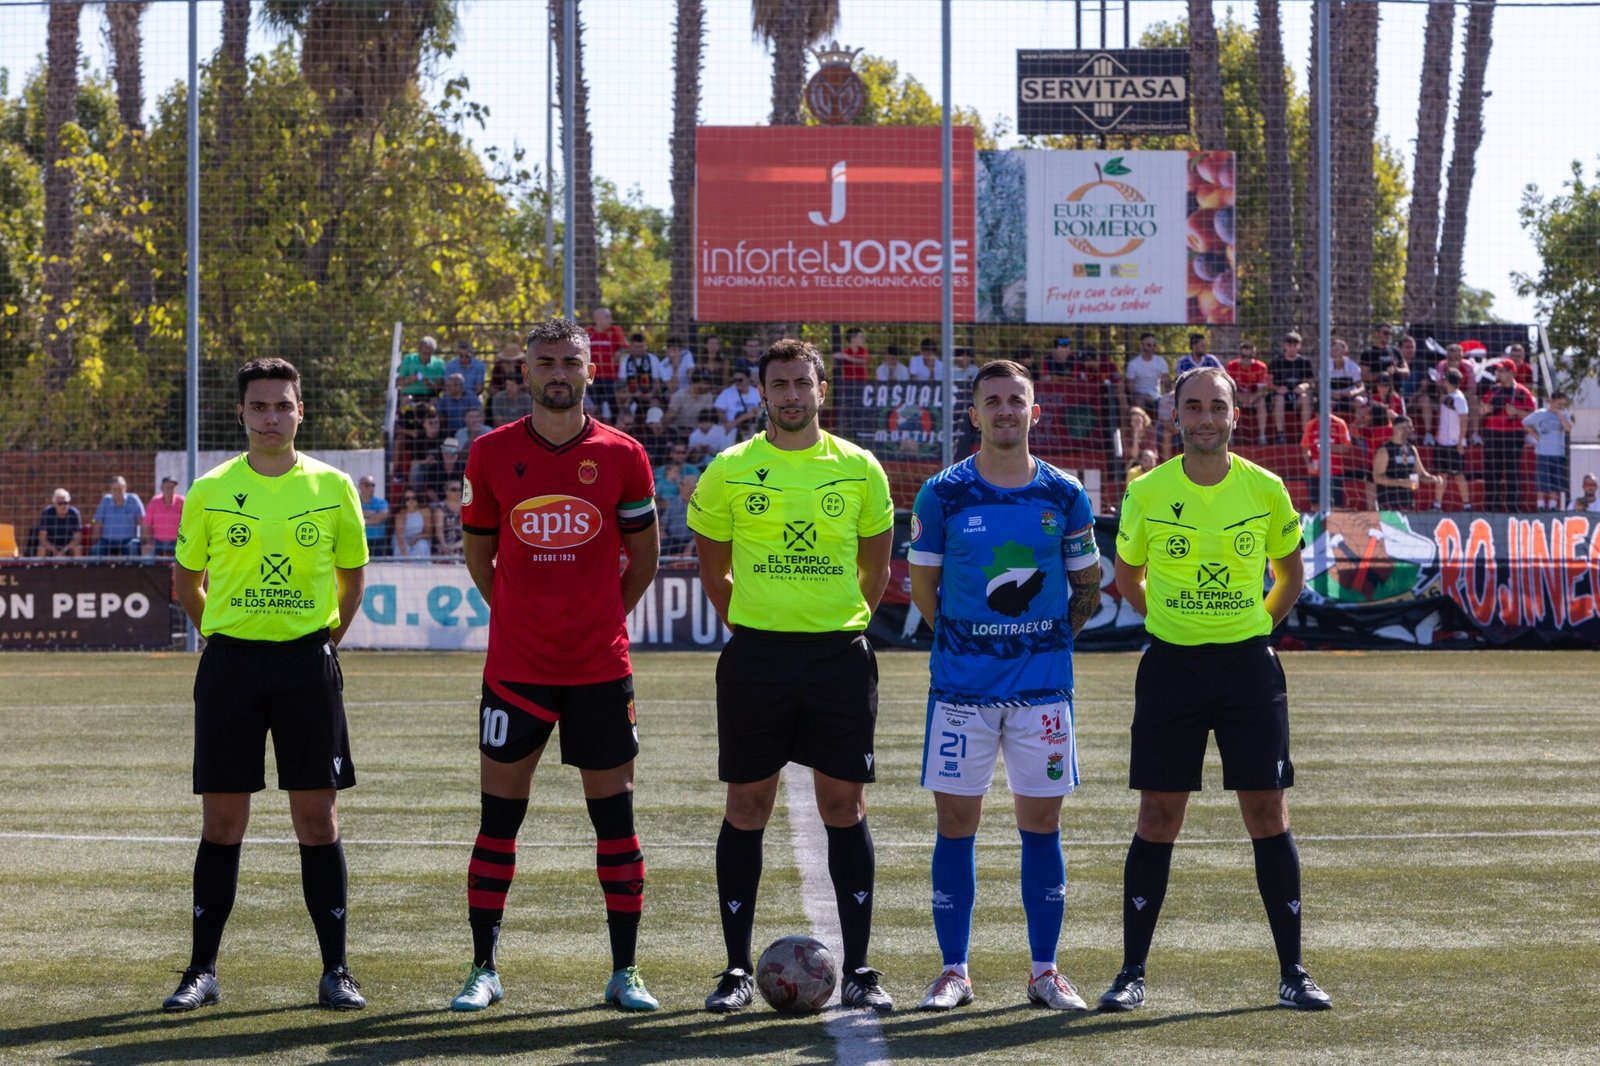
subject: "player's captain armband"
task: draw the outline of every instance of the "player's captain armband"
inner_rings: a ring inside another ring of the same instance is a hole
[[[1076,570],[1085,568],[1098,560],[1098,549],[1094,534],[1094,528],[1091,524],[1076,532],[1067,534],[1062,540],[1062,553],[1068,570]]]

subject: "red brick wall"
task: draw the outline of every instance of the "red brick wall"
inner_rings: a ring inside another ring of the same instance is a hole
[[[0,455],[0,523],[14,524],[18,541],[26,553],[33,547],[32,534],[40,514],[50,502],[55,488],[66,487],[87,525],[106,488],[106,482],[111,476],[120,475],[127,479],[129,490],[147,502],[153,493],[155,451],[123,451],[119,452],[13,452]]]

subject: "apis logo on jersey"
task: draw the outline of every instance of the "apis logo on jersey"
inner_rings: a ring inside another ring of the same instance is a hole
[[[572,548],[587,542],[600,532],[604,519],[598,508],[588,501],[577,497],[556,494],[537,497],[522,501],[513,508],[510,518],[513,533],[524,543],[539,550],[554,550]]]

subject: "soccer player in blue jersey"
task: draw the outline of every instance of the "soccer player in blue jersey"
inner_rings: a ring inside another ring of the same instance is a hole
[[[932,915],[943,958],[943,973],[930,985],[920,1008],[945,1011],[973,1001],[967,953],[976,894],[975,837],[998,752],[1003,751],[1021,842],[1021,889],[1032,961],[1028,1000],[1053,1010],[1086,1010],[1086,1004],[1055,964],[1067,883],[1059,829],[1061,800],[1078,782],[1072,699],[1072,639],[1098,608],[1101,572],[1088,496],[1076,478],[1030,455],[1027,437],[1041,415],[1026,367],[999,359],[977,371],[969,417],[982,439],[978,453],[930,478],[916,496],[909,558],[913,600],[935,629],[922,782],[935,795],[937,835],[932,862]]]

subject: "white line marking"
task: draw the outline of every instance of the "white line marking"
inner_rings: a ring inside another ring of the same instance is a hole
[[[1426,832],[1383,834],[1296,834],[1296,844],[1436,840],[1582,839],[1600,837],[1600,829],[1553,829],[1549,830]],[[198,836],[49,833],[32,831],[0,831],[0,840],[51,842],[92,842],[196,845]],[[348,838],[342,842],[351,847],[471,848],[474,842],[466,836],[456,840]],[[568,840],[518,841],[518,849],[593,847],[593,836]],[[1233,847],[1247,842],[1242,833],[1239,837],[1179,839],[1180,847]],[[650,849],[714,850],[715,840],[695,841],[650,841]],[[1063,847],[1098,848],[1127,848],[1129,837],[1096,840],[1063,840]],[[932,840],[886,840],[877,838],[875,848],[932,850]],[[245,838],[250,845],[285,846],[298,844],[294,838]],[[824,861],[821,867],[827,905],[824,913],[833,914],[835,907]],[[980,838],[976,847],[1016,848],[1005,840],[986,841]],[[822,855],[826,854],[825,834],[820,843]],[[824,835],[819,823],[817,832]]]
[[[842,937],[837,915],[837,906],[826,858],[828,851],[826,831],[815,808],[810,770],[791,762],[782,772],[796,865],[801,873],[803,908],[814,936],[836,949],[835,958],[842,967]],[[835,1042],[836,1062],[844,1066],[870,1066],[891,1061],[877,1015],[871,1010],[842,1008],[837,987],[829,1003],[824,1027]]]

